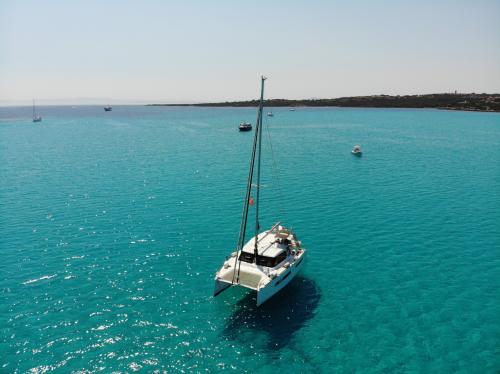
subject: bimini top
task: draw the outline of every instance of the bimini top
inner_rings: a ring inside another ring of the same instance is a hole
[[[287,244],[283,242],[283,234],[280,230],[276,231],[269,230],[263,232],[258,235],[258,255],[262,256],[271,257],[273,258],[277,256],[288,248]],[[243,252],[253,254],[255,245],[255,237],[246,243],[243,247]]]

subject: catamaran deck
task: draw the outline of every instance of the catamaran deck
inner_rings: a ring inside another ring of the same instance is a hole
[[[270,229],[272,230],[265,231],[259,234],[257,238],[258,255],[262,256],[271,257],[275,257],[281,252],[287,249],[286,245],[278,243],[277,240],[280,238],[276,235],[278,231]],[[242,250],[246,253],[254,254],[255,242],[255,236],[245,244]]]
[[[250,240],[244,245],[243,250],[237,253],[233,252],[230,258],[227,259],[217,275],[219,281],[236,284],[252,289],[257,290],[261,287],[280,275],[285,271],[297,260],[301,258],[303,252],[298,246],[299,242],[296,242],[292,233],[284,229],[280,230],[281,226],[277,224],[270,230],[258,234],[257,241],[258,257],[256,263],[254,257],[255,237]],[[297,246],[295,251],[294,246]],[[243,260],[237,261],[242,258]]]

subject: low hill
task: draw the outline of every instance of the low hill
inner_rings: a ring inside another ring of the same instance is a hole
[[[308,99],[302,100],[270,99],[265,102],[265,107],[287,107],[294,106],[317,107],[354,107],[377,108],[430,108],[454,110],[479,111],[493,111],[500,112],[500,94],[477,94],[473,93],[465,94],[439,93],[441,94],[411,95],[398,96],[384,95],[345,97],[332,99]],[[248,101],[241,101],[191,104],[180,104],[182,106],[225,107],[253,107],[258,105],[258,100],[250,100]],[[160,106],[164,105],[173,106],[180,106],[177,104],[149,104],[155,106]]]

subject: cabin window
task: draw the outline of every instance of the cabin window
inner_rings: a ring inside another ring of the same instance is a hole
[[[249,263],[253,263],[254,261],[254,254],[251,253],[241,252],[240,257],[239,256],[240,261],[248,262]]]
[[[257,259],[257,265],[259,265],[269,267],[274,267],[274,262],[272,257],[260,256],[258,256]]]
[[[262,255],[257,256],[257,265],[269,267],[274,267],[286,259],[287,255],[287,253],[285,252],[281,252],[277,257],[273,258],[274,257],[260,256]],[[253,263],[254,261],[254,254],[245,252],[241,252],[239,259],[242,261],[249,263]]]
[[[286,259],[287,255],[288,254],[284,251],[285,252],[280,253],[275,259],[273,267],[277,266],[279,264]]]

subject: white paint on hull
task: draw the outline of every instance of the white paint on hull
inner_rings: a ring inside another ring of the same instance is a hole
[[[257,306],[261,305],[268,300],[278,292],[287,286],[292,280],[299,272],[303,266],[305,258],[305,252],[303,252],[302,256],[291,266],[289,270],[283,273],[283,275],[274,279],[264,287],[260,288],[257,292]]]

